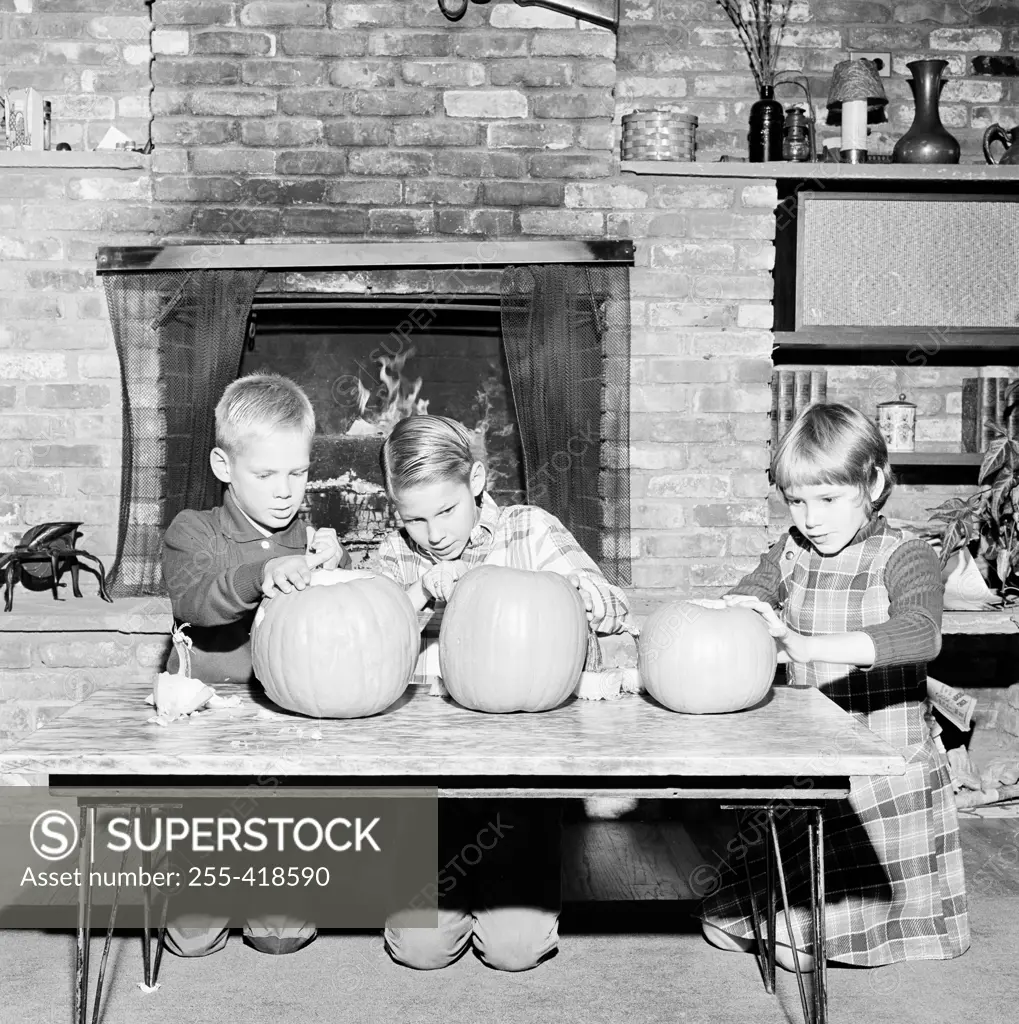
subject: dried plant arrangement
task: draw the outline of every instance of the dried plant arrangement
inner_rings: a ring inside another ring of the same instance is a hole
[[[717,0],[735,28],[747,53],[759,93],[774,88],[779,52],[790,6],[788,0],[777,2],[770,0]]]

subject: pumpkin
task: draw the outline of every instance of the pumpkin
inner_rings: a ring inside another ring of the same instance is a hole
[[[638,668],[642,683],[654,698],[671,710],[689,714],[709,714],[741,711],[760,702],[770,690],[777,668],[777,647],[762,618],[751,609],[738,606],[710,608],[687,602],[674,602],[660,608],[652,614],[642,628],[638,644]]]
[[[370,716],[388,708],[403,694],[413,674],[421,639],[416,612],[401,586],[386,577],[365,572],[335,569],[314,571],[309,587],[264,600],[256,613],[251,633],[253,671],[272,701],[283,708],[316,718],[353,718]]]
[[[586,660],[588,627],[584,603],[578,591],[564,576],[548,571],[534,571],[495,566],[481,566],[470,570],[458,581],[443,616],[439,640],[439,655],[442,679],[451,697],[467,709],[493,713],[546,711],[559,706],[574,692]]]

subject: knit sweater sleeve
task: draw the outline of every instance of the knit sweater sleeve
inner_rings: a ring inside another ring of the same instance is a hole
[[[932,660],[940,653],[944,586],[942,581],[939,561],[931,546],[922,539],[906,541],[890,555],[885,569],[884,582],[889,598],[889,618],[887,622],[861,628],[874,642],[876,658],[871,668],[900,664],[915,664]]]
[[[780,562],[785,545],[785,537],[781,537],[767,552],[763,554],[757,567],[744,577],[727,593],[734,595],[746,595],[755,597],[779,610],[786,599],[786,591],[782,576]]]

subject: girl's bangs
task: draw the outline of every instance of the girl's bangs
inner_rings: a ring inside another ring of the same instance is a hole
[[[775,467],[775,478],[777,486],[784,491],[800,487],[822,485],[845,485],[851,483],[843,453],[827,452],[813,446],[796,445],[782,454]]]

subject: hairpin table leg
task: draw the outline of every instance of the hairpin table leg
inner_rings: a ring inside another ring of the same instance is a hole
[[[767,992],[774,995],[776,967],[778,899],[780,893],[783,913],[786,922],[803,1016],[805,1024],[827,1024],[825,899],[823,836],[823,807],[814,805],[801,808],[807,813],[807,836],[810,859],[810,897],[814,968],[813,974],[812,999],[808,1002],[800,954],[793,921],[786,877],[780,846],[774,804],[762,805],[722,806],[737,812],[756,811],[765,811],[769,836],[765,841],[764,857],[765,891],[764,922],[757,899],[756,889],[750,876],[749,864],[745,860],[754,928],[758,944],[757,958]]]
[[[91,895],[90,882],[92,858],[92,845],[95,810],[93,806],[82,806],[79,810],[80,844],[79,851],[79,891],[74,1002],[74,1017],[77,1024],[87,1024]]]

